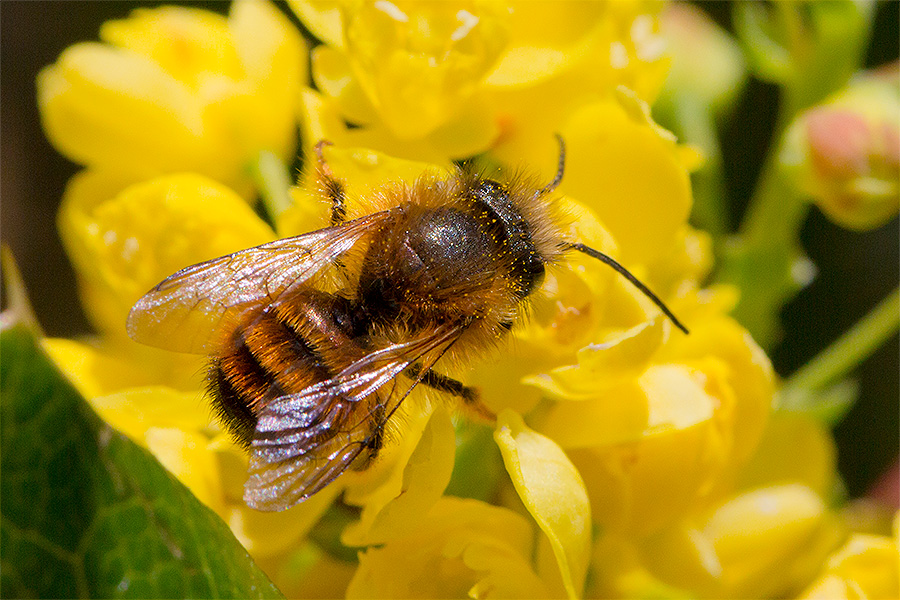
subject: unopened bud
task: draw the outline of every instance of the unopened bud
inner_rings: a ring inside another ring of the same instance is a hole
[[[746,67],[741,51],[737,43],[725,30],[721,28],[701,9],[686,3],[676,2],[668,5],[661,15],[661,31],[669,46],[672,64],[665,88],[666,93],[686,93],[695,96],[704,104],[712,107],[716,113],[720,113],[732,104],[745,79]]]
[[[824,103],[803,113],[790,128],[782,154],[782,165],[797,168],[797,183],[832,221],[848,229],[863,230],[875,228],[890,220],[900,209],[900,90],[897,83],[896,75],[892,78],[883,74],[868,74],[855,80],[844,90]]]

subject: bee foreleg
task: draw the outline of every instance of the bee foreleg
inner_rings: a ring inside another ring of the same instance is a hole
[[[481,401],[478,389],[464,384],[458,380],[429,369],[421,375],[420,383],[434,389],[454,396],[462,400],[467,409],[471,410],[487,420],[496,420],[496,415]],[[415,363],[405,370],[413,378],[418,377],[421,370],[421,364]]]
[[[317,158],[317,176],[319,188],[326,197],[330,200],[332,205],[331,222],[333,226],[344,222],[346,215],[345,201],[346,197],[344,184],[341,180],[335,177],[333,172],[325,159],[323,151],[324,146],[332,145],[332,142],[323,139],[318,142],[315,147],[315,151]]]

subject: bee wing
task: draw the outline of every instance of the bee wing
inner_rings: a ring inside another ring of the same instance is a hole
[[[382,402],[371,396],[380,388],[393,380],[410,365],[428,356],[420,372],[426,372],[459,337],[466,327],[447,326],[407,342],[395,344],[372,353],[350,365],[335,377],[311,386],[300,393],[284,396],[269,403],[260,414],[251,448],[249,478],[245,486],[244,500],[252,508],[271,511],[284,510],[316,493],[342,474],[381,432],[387,420],[418,383],[418,378],[397,398]]]
[[[364,237],[376,231],[395,209],[391,209],[366,216],[341,225],[275,241],[187,267],[165,279],[139,300],[130,311],[127,322],[128,335],[138,342],[175,351],[202,354],[212,354],[223,329],[237,322],[244,312],[264,300],[272,302],[287,291],[295,289],[349,250]]]

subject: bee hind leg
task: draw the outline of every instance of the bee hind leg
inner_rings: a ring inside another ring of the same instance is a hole
[[[420,383],[438,391],[444,392],[460,399],[465,407],[476,415],[489,421],[496,421],[496,414],[481,401],[479,389],[464,384],[458,380],[429,369],[421,375]],[[407,370],[411,377],[419,377],[422,367],[418,364],[413,364]]]
[[[331,221],[332,226],[338,225],[344,222],[346,215],[346,211],[345,202],[346,196],[344,183],[334,175],[324,156],[323,147],[332,145],[332,142],[323,139],[318,141],[314,148],[317,159],[317,167],[316,174],[319,188],[322,194],[328,198],[332,204]]]

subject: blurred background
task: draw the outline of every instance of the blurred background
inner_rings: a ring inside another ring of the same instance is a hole
[[[36,104],[35,77],[41,68],[55,61],[64,48],[76,42],[97,39],[99,26],[104,20],[125,17],[138,6],[159,6],[164,2],[85,2],[3,1],[0,14],[0,237],[12,250],[22,272],[38,318],[47,336],[74,337],[91,332],[78,301],[74,277],[55,228],[56,210],[68,179],[80,169],[53,150],[42,133]],[[900,233],[897,219],[875,231],[857,234],[832,225],[814,208],[803,230],[802,240],[807,253],[820,270],[817,279],[786,306],[782,316],[787,339],[771,354],[778,374],[789,375],[851,326],[897,286],[900,275]],[[862,392],[859,401],[834,432],[839,445],[840,468],[851,496],[861,495],[897,457],[900,426],[900,340],[895,336],[857,370]],[[738,223],[770,144],[778,97],[777,88],[751,78],[733,116],[721,133],[726,183],[732,205],[732,224]],[[891,1],[879,4],[865,67],[873,67],[898,59],[900,3]],[[722,26],[731,31],[731,7],[729,2],[703,2],[697,4]],[[187,4],[226,14],[227,2],[192,2]]]

